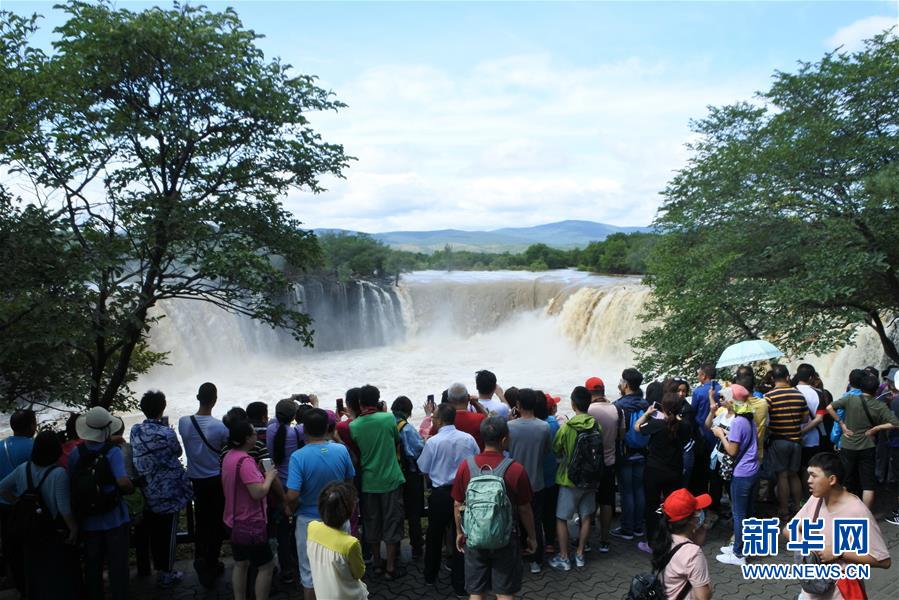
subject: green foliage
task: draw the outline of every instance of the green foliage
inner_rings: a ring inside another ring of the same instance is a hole
[[[617,233],[610,236],[601,242],[593,242],[583,249],[580,264],[585,265],[588,269],[596,272],[616,274],[641,274],[646,272],[646,261],[658,238],[657,234],[647,233]]]
[[[642,369],[654,374],[678,371],[715,358],[726,345],[748,338],[767,338],[793,357],[830,351],[849,342],[857,325],[868,324],[878,333],[885,353],[895,362],[899,355],[885,323],[899,312],[899,247],[894,236],[899,229],[899,86],[899,38],[885,34],[868,41],[865,50],[854,54],[830,53],[817,63],[801,63],[796,74],[776,72],[771,90],[759,95],[763,106],[744,103],[711,109],[708,116],[692,125],[700,139],[687,147],[693,152],[687,166],[670,181],[655,225],[664,235],[649,257],[649,281],[654,293],[646,317],[653,324],[636,342]]]
[[[326,233],[318,236],[319,245],[324,256],[323,271],[334,276],[342,281],[348,281],[354,279],[382,276],[386,273],[385,266],[391,251],[385,244],[364,233]]]
[[[33,182],[40,205],[39,215],[7,210],[11,231],[28,225],[27,218],[41,225],[35,243],[48,244],[47,254],[66,267],[28,273],[28,264],[17,265],[25,283],[8,293],[14,305],[26,304],[32,296],[41,299],[34,317],[62,307],[65,323],[37,322],[29,316],[18,320],[19,335],[30,337],[42,330],[49,334],[48,360],[73,381],[88,380],[87,395],[79,384],[64,398],[45,386],[42,398],[77,405],[119,406],[128,396],[127,383],[163,357],[147,351],[146,340],[153,321],[151,309],[163,299],[197,299],[292,332],[297,339],[311,344],[308,315],[286,309],[278,300],[288,284],[283,271],[317,264],[320,259],[316,238],[285,210],[277,199],[292,188],[319,192],[321,174],[340,176],[350,160],[340,146],[324,142],[308,123],[308,114],[344,106],[315,84],[315,77],[294,74],[289,65],[265,58],[254,42],[260,36],[244,28],[232,8],[219,13],[187,5],[133,12],[109,4],[72,1],[61,7],[70,17],[57,31],[50,57],[27,46],[34,24],[7,13],[0,14],[0,39],[6,52],[0,64],[0,106],[12,112],[0,135],[0,166]],[[40,287],[55,285],[70,295],[49,295]],[[0,357],[12,355],[6,335]],[[26,380],[40,381],[41,373],[32,373]],[[5,377],[10,365],[1,365]]]
[[[393,249],[366,234],[325,233],[318,236],[324,257],[323,271],[342,280],[357,278],[385,277],[396,278],[402,272],[427,269],[440,270],[523,270],[540,271],[575,267],[590,271],[615,274],[641,274],[645,272],[647,256],[658,236],[646,233],[615,234],[603,241],[591,242],[586,249],[563,250],[540,243],[531,245],[523,253],[513,254],[508,252],[496,253],[455,250],[447,244],[442,251],[426,254]]]

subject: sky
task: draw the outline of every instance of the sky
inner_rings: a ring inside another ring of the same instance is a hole
[[[862,40],[899,23],[899,0],[826,2],[390,2],[245,1],[203,3],[216,10],[233,5],[247,27],[266,36],[257,43],[268,56],[278,56],[301,72],[318,76],[320,84],[349,106],[338,113],[312,114],[309,119],[326,141],[343,144],[347,153],[357,158],[343,179],[327,178],[321,195],[297,190],[284,198],[284,205],[310,228],[336,227],[371,232],[452,228],[474,230],[533,225],[568,219],[584,219],[624,226],[649,226],[667,182],[687,161],[691,119],[702,119],[708,107],[753,99],[754,92],[767,89],[775,70],[794,71],[798,61],[814,61],[837,47],[859,50]],[[0,0],[0,9],[46,15],[35,44],[47,45],[61,19],[50,3]],[[120,1],[116,4],[136,11],[148,4]]]

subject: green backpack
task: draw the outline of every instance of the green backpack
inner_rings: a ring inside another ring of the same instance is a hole
[[[513,511],[504,480],[504,474],[513,461],[509,458],[504,458],[494,470],[487,466],[479,469],[473,457],[469,457],[467,461],[471,477],[465,495],[465,509],[463,515],[463,529],[467,539],[466,546],[474,549],[493,550],[505,547],[510,543],[513,527]]]

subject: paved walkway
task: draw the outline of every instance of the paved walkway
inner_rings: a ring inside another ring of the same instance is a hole
[[[588,554],[586,567],[562,573],[547,567],[538,575],[532,575],[525,570],[523,587],[518,597],[531,600],[562,599],[582,600],[623,598],[632,577],[635,573],[649,570],[649,556],[636,549],[636,543],[613,539],[610,553],[602,555],[594,551]],[[729,523],[720,522],[710,530],[704,550],[709,562],[714,590],[713,598],[731,600],[795,600],[799,592],[799,585],[781,581],[748,581],[743,579],[739,568],[718,563],[714,558],[719,547],[726,542],[730,534]],[[402,579],[392,582],[369,576],[365,578],[372,600],[411,600],[455,598],[449,583],[449,573],[442,570],[437,586],[424,584],[421,561],[411,561],[408,546],[404,543],[402,551],[407,573]],[[133,578],[130,597],[139,600],[154,600],[158,598],[169,600],[228,600],[232,597],[230,583],[230,563],[226,577],[220,579],[215,590],[206,590],[199,585],[189,561],[180,561],[177,568],[185,572],[185,579],[176,587],[161,591],[155,584],[155,578]],[[894,561],[890,569],[872,569],[872,577],[868,584],[869,600],[894,600],[899,598],[899,528],[881,520],[880,526]],[[272,600],[302,600],[302,591],[292,586],[276,586],[271,595]],[[781,542],[780,556],[767,562],[791,562],[792,555],[785,551]],[[17,595],[10,590],[0,591],[0,600],[14,599]]]
[[[620,599],[624,597],[631,578],[635,573],[649,569],[649,557],[636,549],[636,543],[613,539],[610,553],[601,555],[594,551],[588,555],[586,567],[564,573],[546,567],[540,575],[531,575],[526,569],[520,598],[536,600],[569,598],[573,600],[600,599]],[[714,558],[719,547],[725,543],[730,534],[726,523],[717,523],[710,532],[704,550],[709,562],[714,589],[714,598],[733,600],[753,599],[776,600],[795,600],[799,592],[798,585],[780,581],[743,581],[739,568],[718,563]],[[408,547],[404,545],[403,550],[407,574],[403,579],[391,582],[365,576],[371,598],[383,600],[410,600],[455,598],[449,583],[449,574],[443,570],[437,586],[425,585],[421,571],[421,561],[413,562],[408,555]],[[172,590],[160,593],[151,580],[134,579],[131,597],[142,599],[165,597],[171,600],[194,599],[231,599],[230,581],[220,580],[217,590],[207,591],[199,586],[187,561],[179,566],[186,574],[185,581]],[[869,600],[891,600],[899,598],[899,527],[880,521],[881,528],[894,559],[892,567],[886,570],[875,569],[868,584]],[[281,586],[272,592],[273,600],[302,599],[301,592]],[[769,562],[791,562],[791,554],[785,551],[781,542],[780,557]]]

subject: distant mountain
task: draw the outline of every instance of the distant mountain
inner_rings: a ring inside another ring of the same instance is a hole
[[[430,252],[441,250],[448,244],[455,250],[466,250],[490,252],[519,252],[536,243],[543,243],[553,247],[567,249],[586,246],[590,241],[600,241],[612,234],[621,232],[626,233],[651,230],[647,227],[620,227],[591,221],[567,220],[530,227],[512,227],[486,231],[467,231],[455,229],[449,229],[429,231],[398,231],[372,234],[372,236],[394,248],[413,251]],[[343,231],[334,229],[319,229],[316,233],[331,233]]]

